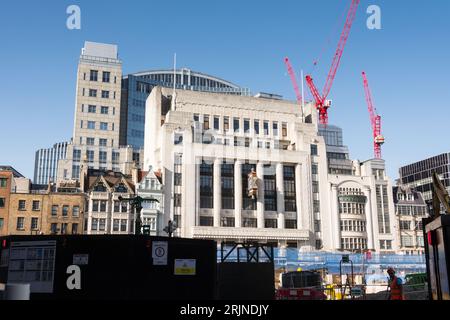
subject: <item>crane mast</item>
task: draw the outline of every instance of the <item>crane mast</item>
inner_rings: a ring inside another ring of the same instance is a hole
[[[374,154],[375,158],[380,159],[382,158],[381,151],[381,146],[384,144],[385,140],[381,133],[381,116],[377,114],[376,107],[375,109],[367,77],[365,72],[362,72],[364,89],[365,91],[365,95],[369,113],[372,130],[373,134],[374,142]]]

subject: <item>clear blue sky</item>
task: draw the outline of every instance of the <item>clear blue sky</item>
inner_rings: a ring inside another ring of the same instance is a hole
[[[293,101],[295,97],[282,57],[289,56],[295,68],[312,72],[316,82],[322,89],[343,24],[342,16],[350,0],[281,1],[213,1],[209,0],[181,1],[78,1],[48,0],[44,1],[3,1],[0,5],[0,110],[0,164],[10,164],[27,176],[33,177],[35,150],[71,139],[73,123],[77,61],[85,40],[118,44],[125,73],[172,66],[173,52],[177,53],[178,65],[217,76],[249,88],[254,92],[262,91],[277,93]],[[396,178],[399,166],[433,155],[450,151],[448,121],[450,117],[450,42],[450,0],[415,1],[405,0],[362,0],[330,97],[335,103],[330,112],[330,122],[344,128],[344,141],[350,148],[352,158],[363,160],[373,157],[371,132],[360,72],[367,71],[376,106],[383,119],[383,132],[387,140],[383,152],[391,178]],[[366,26],[366,9],[371,4],[380,5],[382,12],[382,30],[369,30]],[[81,7],[82,30],[66,29],[66,7],[74,3]],[[312,63],[319,56],[323,57],[313,70]]]

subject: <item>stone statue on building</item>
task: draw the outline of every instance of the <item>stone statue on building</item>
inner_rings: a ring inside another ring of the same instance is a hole
[[[251,171],[248,175],[248,196],[252,198],[252,199],[256,199],[258,195],[258,178],[256,172],[254,168],[253,167]]]

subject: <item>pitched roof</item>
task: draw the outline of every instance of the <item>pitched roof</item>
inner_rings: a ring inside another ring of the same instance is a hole
[[[105,182],[108,189],[112,190],[114,186],[118,185],[120,182],[124,182],[134,193],[135,191],[135,186],[131,178],[131,177],[122,174],[118,174],[115,172],[109,171],[105,171],[103,174],[91,176],[88,176],[88,189],[90,190],[100,181]]]

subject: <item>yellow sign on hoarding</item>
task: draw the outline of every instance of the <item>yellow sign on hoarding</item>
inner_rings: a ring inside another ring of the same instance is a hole
[[[195,275],[196,273],[196,260],[194,259],[175,259],[175,263],[174,274],[177,275]]]

